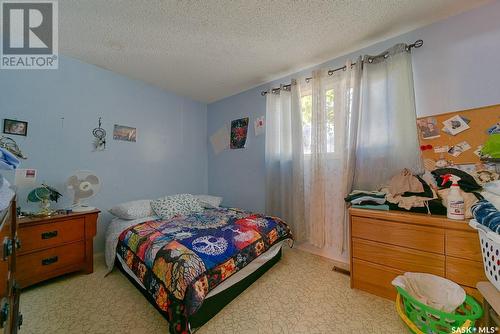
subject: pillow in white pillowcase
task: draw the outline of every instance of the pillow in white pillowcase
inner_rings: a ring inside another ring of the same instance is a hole
[[[195,195],[195,196],[199,201],[204,208],[218,208],[220,205],[223,199],[222,197],[213,196],[209,195]]]
[[[155,214],[151,207],[151,200],[134,200],[136,201],[131,201],[119,204],[109,209],[109,212],[115,216],[122,219],[129,220],[138,219],[146,217],[155,215]]]

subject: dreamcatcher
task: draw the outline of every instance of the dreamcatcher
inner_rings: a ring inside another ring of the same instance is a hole
[[[94,147],[96,151],[101,151],[105,150],[106,146],[106,141],[105,136],[106,138],[106,132],[101,126],[101,117],[99,117],[98,123],[98,127],[93,129],[92,133],[95,138],[94,141]]]
[[[23,159],[27,159],[27,157],[23,155],[23,154],[17,144],[13,139],[9,137],[1,136],[0,139],[0,147],[5,149],[7,150],[19,158]]]

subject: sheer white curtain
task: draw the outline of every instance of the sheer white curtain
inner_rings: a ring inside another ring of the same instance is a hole
[[[338,260],[347,260],[347,216],[344,198],[353,188],[373,190],[403,168],[408,167],[419,173],[422,168],[417,133],[411,57],[403,43],[390,49],[381,56],[359,58],[353,67],[349,61],[343,70],[329,74],[327,70],[315,70],[310,80],[301,79],[291,85],[291,91],[286,91],[282,86],[279,94],[267,93],[266,155],[266,213],[281,216],[290,224],[298,242],[322,250],[323,254]]]
[[[270,92],[266,97],[266,141],[265,145],[266,181],[266,213],[283,218],[290,226],[297,242],[306,241],[306,231],[304,217],[304,161],[302,137],[302,122],[299,87],[293,79],[289,91],[281,87],[279,94]]]
[[[345,66],[345,70],[335,72],[331,75],[325,70],[314,71],[312,78],[309,83],[304,83],[301,91],[310,92],[312,96],[311,123],[311,155],[306,157],[306,225],[308,229],[308,240],[310,244],[318,248],[326,248],[330,249],[334,258],[341,259],[345,249],[347,237],[347,218],[344,197],[351,191],[355,162],[354,153],[357,129],[358,114],[359,88],[361,72],[359,66],[352,66],[349,61]]]
[[[411,53],[406,51],[406,44],[398,44],[388,50],[381,56],[365,56],[362,76],[360,124],[359,123],[356,153],[355,188],[360,189],[376,189],[403,168],[411,168],[416,173],[423,171],[417,135],[415,101],[411,57]]]

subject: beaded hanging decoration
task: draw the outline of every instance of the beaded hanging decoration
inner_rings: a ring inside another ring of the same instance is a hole
[[[106,132],[101,126],[101,117],[99,117],[98,123],[98,127],[93,129],[92,133],[95,138],[94,141],[94,147],[96,151],[101,151],[105,150],[106,146]]]

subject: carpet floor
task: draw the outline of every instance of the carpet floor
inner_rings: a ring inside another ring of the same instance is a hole
[[[197,334],[260,333],[295,333],[299,334],[320,333],[405,333],[406,330],[398,318],[392,302],[366,293],[349,289],[349,276],[332,271],[332,264],[324,258],[294,249],[284,249],[283,259],[228,305],[222,311],[196,332]],[[21,297],[21,309],[24,319],[20,334],[60,333],[168,333],[167,322],[131,283],[116,268],[110,276],[104,277],[105,269],[103,257],[96,257],[93,274],[88,275],[75,274],[54,279],[23,290]]]

